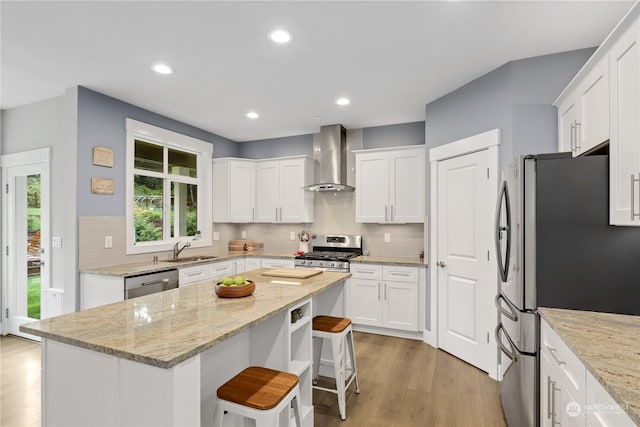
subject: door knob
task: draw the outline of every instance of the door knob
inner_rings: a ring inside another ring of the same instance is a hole
[[[440,267],[444,267],[447,265],[444,262],[440,261],[435,264]]]

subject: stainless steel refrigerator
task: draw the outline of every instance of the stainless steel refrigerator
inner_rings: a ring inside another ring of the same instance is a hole
[[[500,388],[503,409],[509,426],[539,426],[539,318],[536,311],[539,306],[640,315],[640,228],[610,226],[608,219],[609,188],[608,155],[571,158],[569,153],[523,156],[516,159],[503,170],[503,181],[500,187],[495,231],[500,281],[496,302],[500,318],[495,332],[502,359],[503,377]]]

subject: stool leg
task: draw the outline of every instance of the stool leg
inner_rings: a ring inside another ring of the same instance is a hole
[[[213,425],[216,427],[222,427],[223,417],[224,413],[224,409],[219,401],[215,409]]]
[[[313,355],[314,357],[312,369],[313,371],[313,376],[312,381],[313,385],[317,385],[318,381],[319,371],[324,338],[313,337]]]
[[[331,338],[334,367],[339,409],[341,419],[346,421],[346,401],[344,369],[345,362],[344,359],[344,341],[339,335]]]
[[[355,382],[355,391],[358,395],[360,391],[359,389],[359,385],[357,373],[355,354],[353,335],[352,330],[350,330],[346,337],[348,341],[348,350],[350,355],[351,363],[352,368]]]

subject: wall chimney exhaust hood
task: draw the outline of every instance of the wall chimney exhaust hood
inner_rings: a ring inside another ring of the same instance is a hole
[[[307,191],[353,191],[354,187],[347,185],[347,154],[346,131],[341,124],[322,126],[320,130],[319,146],[320,150],[319,171],[315,184],[305,186],[303,189]]]

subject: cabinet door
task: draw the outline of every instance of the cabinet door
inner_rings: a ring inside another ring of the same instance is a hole
[[[556,384],[557,379],[555,373],[554,366],[548,358],[547,353],[540,351],[540,382],[539,386],[540,394],[540,427],[555,427],[553,416],[553,407],[554,403],[552,402],[553,392],[553,387],[557,387]]]
[[[350,314],[352,322],[356,324],[375,326],[382,326],[381,291],[381,281],[372,280],[352,279],[349,280],[350,291],[349,294],[351,297],[348,302],[349,306],[348,311]]]
[[[558,127],[559,131],[558,140],[559,146],[558,148],[559,152],[572,152],[573,156],[577,155],[575,148],[576,142],[576,130],[575,126],[578,119],[578,105],[576,97],[569,97],[568,99],[558,106]]]
[[[230,260],[221,262],[213,263],[209,265],[209,273],[210,279],[215,280],[219,279],[223,277],[233,275],[233,264]]]
[[[305,159],[292,159],[280,161],[279,206],[279,222],[288,223],[293,223],[312,222],[314,218],[310,218],[306,209],[310,206],[307,202],[307,198],[312,197],[314,193],[305,191],[301,188],[305,185]]]
[[[214,161],[212,167],[212,182],[213,186],[212,209],[213,223],[229,222],[229,162],[218,162]]]
[[[403,150],[399,152],[390,154],[390,184],[389,221],[399,223],[423,223],[425,215],[425,202],[426,194],[424,189],[425,181],[424,173],[425,165],[425,153],[424,148],[418,148],[414,150]]]
[[[365,223],[383,223],[388,221],[389,212],[389,162],[387,153],[364,153],[362,154],[356,153],[356,222]]]
[[[238,259],[232,260],[233,270],[233,274],[237,275],[246,271],[245,261],[244,257],[243,259]]]
[[[585,78],[579,88],[580,100],[580,118],[577,124],[576,135],[577,133],[577,154],[581,154],[602,143],[609,139],[609,68],[608,57],[604,57],[598,62]]]
[[[261,258],[257,257],[248,257],[246,258],[245,259],[245,267],[246,271],[250,271],[262,268],[262,262]]]
[[[253,162],[233,161],[230,164],[229,187],[229,220],[232,222],[239,222],[241,223],[252,222],[254,218],[255,198],[255,166]]]
[[[622,34],[620,38],[612,47],[609,55],[610,73],[610,119],[611,125],[610,134],[610,224],[615,225],[640,225],[640,183],[634,181],[640,172],[640,84],[639,25],[637,21]],[[632,192],[634,201],[632,207]]]
[[[278,161],[273,161],[269,162],[260,162],[256,164],[256,222],[277,222],[279,218],[279,210],[280,206],[279,199],[279,188],[280,174]]]
[[[388,328],[412,331],[418,331],[418,293],[417,284],[413,283],[393,282],[385,281],[383,284],[383,326]]]

